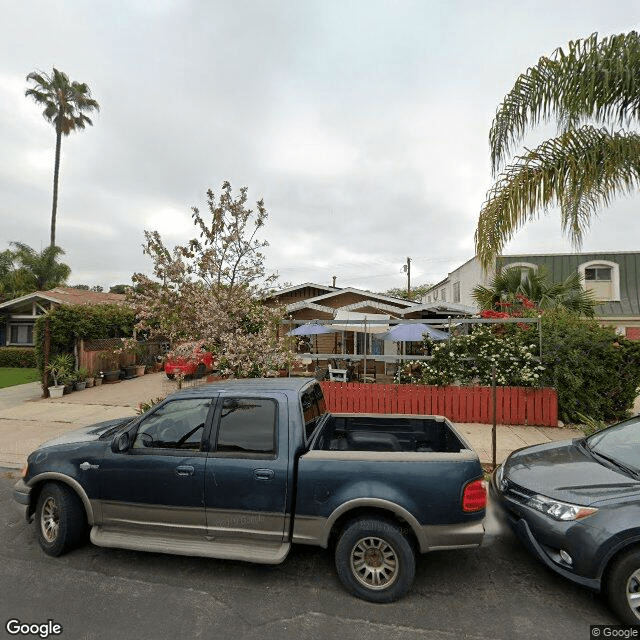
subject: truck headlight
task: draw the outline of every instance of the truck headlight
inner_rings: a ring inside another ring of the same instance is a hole
[[[558,521],[574,521],[586,517],[594,513],[599,509],[590,507],[562,502],[539,494],[535,494],[529,498],[526,504],[530,507],[541,512]]]

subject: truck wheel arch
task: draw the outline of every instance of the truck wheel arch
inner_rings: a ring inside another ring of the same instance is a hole
[[[424,534],[422,526],[412,514],[398,504],[383,499],[373,498],[357,498],[344,503],[335,509],[327,519],[322,536],[321,546],[326,548],[330,542],[349,521],[364,515],[373,516],[377,515],[395,520],[399,524],[409,528],[409,537],[415,542],[418,551],[423,552],[429,548]]]
[[[29,481],[28,486],[33,489],[30,496],[29,513],[30,517],[34,513],[40,491],[47,482],[58,482],[67,485],[77,494],[81,501],[85,510],[89,526],[93,526],[94,522],[94,511],[90,500],[83,488],[78,481],[71,477],[58,472],[46,472],[36,476]]]

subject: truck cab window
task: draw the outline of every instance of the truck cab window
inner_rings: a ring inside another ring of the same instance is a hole
[[[225,398],[221,410],[219,426],[216,443],[216,451],[234,453],[254,455],[273,455],[276,451],[276,428],[277,404],[273,399],[252,398]]]
[[[191,399],[187,400],[179,400],[167,403],[154,412],[140,424],[133,444],[134,448],[148,448],[179,449],[200,450],[202,437],[207,416],[211,403],[211,399]]]

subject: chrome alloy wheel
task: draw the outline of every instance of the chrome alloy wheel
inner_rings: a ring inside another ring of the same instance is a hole
[[[626,595],[629,608],[638,620],[640,620],[640,569],[638,569],[629,576],[626,587]]]
[[[398,575],[399,560],[395,550],[387,541],[377,537],[366,537],[359,540],[352,549],[350,560],[352,573],[360,583],[368,589],[379,590],[386,589],[394,583]]]
[[[46,541],[52,543],[57,539],[59,530],[59,511],[54,498],[50,495],[46,500],[42,507],[41,513],[40,524],[42,534]]]

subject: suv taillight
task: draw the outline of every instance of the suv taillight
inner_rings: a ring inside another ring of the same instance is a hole
[[[474,512],[486,508],[487,498],[487,492],[483,480],[478,479],[470,482],[465,486],[462,499],[462,509],[466,512]]]

